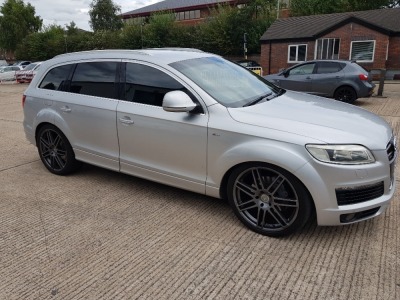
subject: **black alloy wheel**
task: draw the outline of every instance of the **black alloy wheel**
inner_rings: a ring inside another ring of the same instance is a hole
[[[59,175],[66,175],[75,171],[80,167],[81,163],[75,160],[75,156],[72,148],[69,142],[63,133],[59,129],[52,125],[46,125],[39,129],[37,136],[37,144],[39,155],[43,163],[48,170],[53,173]]]
[[[282,236],[290,234],[304,226],[310,217],[312,212],[312,205],[310,197],[307,191],[301,182],[294,176],[288,172],[276,166],[260,163],[258,164],[246,164],[239,167],[232,172],[228,181],[228,199],[237,217],[248,227],[254,231],[261,234],[271,236]]]
[[[338,88],[335,93],[334,96],[335,99],[346,103],[352,103],[357,99],[357,95],[355,91],[352,87],[347,86],[343,86]]]

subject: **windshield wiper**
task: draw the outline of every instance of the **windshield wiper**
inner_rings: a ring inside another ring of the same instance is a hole
[[[270,92],[244,105],[242,106],[245,107],[250,106],[258,103],[262,101],[267,101],[273,98],[273,97],[270,96],[276,96],[271,92]]]

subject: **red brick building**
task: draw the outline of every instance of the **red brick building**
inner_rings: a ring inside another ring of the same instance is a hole
[[[280,69],[287,68],[297,63],[315,59],[332,59],[355,60],[361,65],[368,69],[387,69],[387,78],[393,78],[395,74],[400,74],[400,8],[364,11],[296,17],[275,20],[261,38],[261,64],[264,70],[264,74],[277,73]]]
[[[175,13],[176,21],[182,24],[195,24],[204,20],[210,15],[210,9],[222,4],[241,7],[240,6],[248,2],[250,0],[166,0],[145,7],[124,13],[121,16],[124,22],[131,22],[141,24],[147,20],[151,15],[157,12],[168,11]]]

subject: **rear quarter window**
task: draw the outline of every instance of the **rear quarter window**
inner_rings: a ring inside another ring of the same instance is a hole
[[[47,73],[42,81],[39,86],[39,88],[51,90],[62,90],[65,82],[66,82],[70,72],[73,65],[71,64],[69,65],[65,65],[53,68]]]

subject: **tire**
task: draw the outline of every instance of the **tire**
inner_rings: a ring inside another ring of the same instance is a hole
[[[288,235],[303,227],[309,219],[313,210],[312,201],[308,192],[300,181],[294,176],[283,169],[273,165],[262,163],[253,163],[240,166],[233,171],[229,177],[227,187],[227,193],[229,202],[240,221],[250,229],[260,234],[273,237],[283,236]]]
[[[334,94],[334,99],[347,103],[353,103],[357,98],[357,94],[353,88],[349,86],[342,86],[337,89]]]
[[[48,170],[52,173],[58,175],[66,175],[71,173],[77,170],[81,166],[81,162],[77,161],[74,154],[73,150],[68,140],[65,136],[57,127],[48,124],[43,126],[39,131],[37,135],[37,146],[39,155],[43,163]]]

